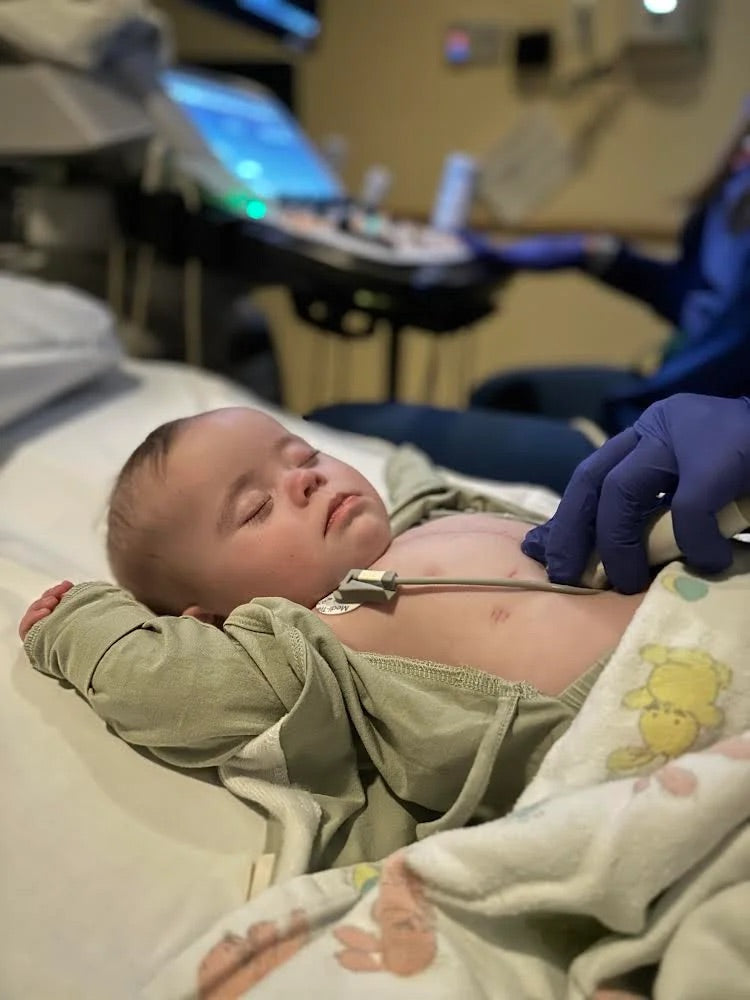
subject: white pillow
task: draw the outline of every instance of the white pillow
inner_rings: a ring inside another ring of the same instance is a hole
[[[121,358],[121,349],[116,335],[114,318],[107,306],[82,292],[63,285],[55,285],[28,277],[0,272],[0,427],[40,408],[57,396],[102,374],[117,365]]]

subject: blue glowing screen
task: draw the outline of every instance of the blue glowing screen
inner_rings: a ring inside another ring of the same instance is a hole
[[[314,14],[303,9],[296,4],[287,0],[236,0],[236,6],[266,21],[279,29],[297,37],[307,40],[312,40],[317,36],[320,30],[320,22]]]
[[[240,179],[260,198],[282,198],[327,201],[343,197],[343,190],[337,178],[285,108],[269,95],[181,70],[169,70],[162,75],[162,82],[167,92],[188,116],[214,154],[228,170]]]

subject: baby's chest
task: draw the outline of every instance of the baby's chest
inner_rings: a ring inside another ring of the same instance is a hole
[[[341,642],[358,651],[433,661],[455,666],[469,665],[512,681],[526,681],[546,693],[557,694],[617,643],[641,598],[605,593],[582,596],[474,585],[447,585],[402,586],[393,600],[383,604],[364,605],[346,614],[324,618]],[[395,571],[400,577],[418,576],[499,577],[521,580],[547,580],[545,568],[524,556],[519,545],[529,525],[484,515],[456,516],[405,533],[372,568]]]
[[[371,569],[393,570],[401,576],[444,576],[513,577],[529,579],[547,579],[543,567],[523,554],[519,545],[529,528],[528,524],[485,514],[463,514],[441,518],[410,530],[397,538],[383,557],[375,562]]]
[[[507,633],[512,615],[527,607],[539,595],[491,587],[426,584],[399,588],[397,595],[386,604],[366,604],[346,614],[326,617],[326,621],[341,641],[355,649],[451,663],[477,663],[486,659],[483,653],[501,628]],[[394,571],[401,577],[454,577],[528,579],[546,579],[544,569],[520,552],[520,541],[529,526],[484,515],[456,515],[412,531],[399,538],[385,556],[372,565],[373,569]]]

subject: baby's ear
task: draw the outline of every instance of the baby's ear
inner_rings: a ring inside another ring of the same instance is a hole
[[[182,616],[188,616],[193,617],[207,624],[214,625],[218,627],[222,626],[224,620],[222,616],[206,611],[199,606],[195,605],[191,605],[183,610]]]

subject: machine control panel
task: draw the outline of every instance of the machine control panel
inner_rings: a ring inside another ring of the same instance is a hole
[[[297,207],[283,207],[270,215],[268,221],[294,237],[317,241],[329,247],[382,263],[408,267],[457,264],[471,260],[472,253],[458,236],[412,222],[394,219],[381,212],[371,212],[354,205],[346,205],[317,210]]]

